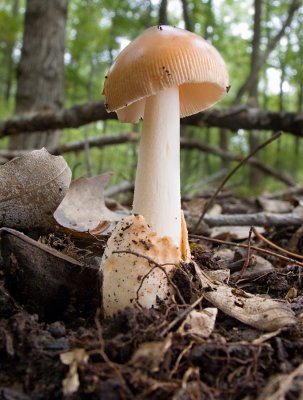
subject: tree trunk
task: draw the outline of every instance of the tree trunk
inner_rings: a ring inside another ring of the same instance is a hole
[[[65,34],[68,0],[27,0],[21,60],[18,69],[18,76],[16,100],[16,113],[20,114],[34,111],[51,109],[56,110],[62,108],[64,97],[64,62]],[[39,148],[44,146],[50,149],[57,146],[59,140],[60,130],[55,131],[48,131],[38,134],[23,134],[11,137],[9,145],[10,149],[28,149]]]
[[[159,25],[167,25],[169,24],[168,20],[167,11],[167,0],[162,0],[160,4],[159,11],[158,21]]]
[[[280,29],[268,42],[265,50],[260,55],[260,51],[259,53],[258,59],[255,63],[254,69],[250,71],[249,75],[244,83],[240,88],[237,93],[234,103],[234,105],[240,104],[242,99],[243,95],[254,89],[258,83],[258,79],[259,73],[262,67],[266,62],[268,58],[271,53],[275,48],[279,42],[282,37],[284,36],[285,32],[290,25],[293,19],[296,12],[301,4],[301,0],[292,0],[289,6],[287,15]]]
[[[13,52],[15,45],[15,43],[10,43],[10,44],[7,51],[7,74],[5,82],[4,95],[4,101],[8,103],[10,99],[13,80],[15,71],[15,67],[13,57]],[[14,0],[12,6],[12,10],[11,12],[13,17],[17,17],[17,16],[19,12],[19,0]]]
[[[297,79],[298,83],[297,104],[297,109],[298,113],[302,113],[303,109],[303,42],[303,36],[300,29],[299,36],[299,61],[298,65],[300,66],[298,70],[298,74]],[[298,170],[297,169],[296,167],[301,153],[301,144],[302,146],[301,140],[298,139],[300,138],[295,138],[294,142],[295,148],[294,167],[294,171]],[[299,22],[301,22],[300,19]]]
[[[250,104],[254,107],[258,107],[258,93],[259,71],[258,65],[260,64],[260,52],[261,30],[262,8],[262,0],[254,0],[254,31],[252,44],[251,65],[251,75],[255,83],[249,90],[249,100]],[[250,167],[249,172],[249,184],[253,187],[258,187],[260,182],[261,178],[259,171],[253,167]],[[254,151],[259,145],[259,139],[258,134],[254,131],[250,131],[249,142],[250,153]],[[255,158],[259,158],[258,153]]]
[[[185,29],[186,29],[189,31],[193,31],[194,29],[192,19],[190,15],[189,7],[188,5],[188,1],[186,0],[181,0],[182,4],[183,13],[183,17],[185,25]]]

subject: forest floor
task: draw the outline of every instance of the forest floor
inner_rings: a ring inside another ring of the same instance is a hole
[[[192,254],[197,264],[205,270],[229,269],[231,273],[229,285],[248,292],[286,301],[297,316],[297,323],[269,334],[242,323],[219,310],[214,328],[207,337],[186,333],[186,326],[181,332],[180,327],[186,315],[185,310],[191,306],[192,290],[181,274],[175,276],[174,282],[185,300],[185,305],[177,301],[169,306],[160,303],[158,309],[127,309],[112,318],[104,319],[99,310],[99,285],[96,265],[104,249],[105,241],[79,245],[81,241],[50,235],[43,241],[62,252],[69,247],[69,256],[74,251],[78,259],[74,264],[69,257],[53,251],[47,252],[44,244],[36,246],[9,230],[2,230],[0,266],[0,399],[11,400],[46,399],[103,399],[114,400],[127,399],[188,400],[197,399],[260,400],[303,399],[303,276],[300,265],[271,255],[251,251],[247,271],[242,271],[247,255],[247,249],[197,238],[193,239]],[[298,236],[298,228],[294,226],[265,228],[263,235],[282,247],[295,250],[300,253],[302,235]],[[236,210],[255,211],[255,204],[223,198],[221,202],[226,212],[231,203]],[[222,239],[247,244],[247,238],[234,237],[232,226],[225,234],[216,235]],[[268,247],[254,236],[251,243],[264,249]],[[212,307],[206,300],[202,299],[202,307]]]

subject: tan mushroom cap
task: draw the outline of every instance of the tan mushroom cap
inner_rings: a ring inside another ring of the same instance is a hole
[[[175,86],[179,86],[180,100],[180,113],[181,117],[192,115],[209,107],[224,97],[229,88],[229,79],[226,64],[217,50],[208,42],[196,34],[179,28],[168,26],[158,26],[147,29],[123,50],[112,65],[106,78],[103,92],[106,98],[106,107],[108,111],[117,111],[119,118],[127,122],[134,122],[143,117],[145,98],[156,94],[160,91]]]

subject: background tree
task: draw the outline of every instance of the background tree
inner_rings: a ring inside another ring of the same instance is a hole
[[[17,93],[16,96],[16,114],[21,113],[39,110],[52,109],[59,109],[63,107],[64,93],[64,63],[65,35],[68,0],[46,0],[42,2],[38,0],[27,0],[26,7],[22,52],[20,64],[18,68]],[[11,136],[9,145],[10,149],[27,149],[40,148],[44,146],[50,149],[56,146],[59,140],[60,131],[51,131],[39,134]]]
[[[121,49],[140,32],[149,26],[167,22],[173,25],[189,28],[213,43],[223,55],[229,67],[232,87],[228,95],[218,106],[226,109],[233,105],[245,108],[251,98],[257,98],[259,106],[272,110],[302,111],[303,86],[302,81],[302,2],[298,0],[276,0],[272,2],[258,1],[261,9],[258,55],[253,49],[256,27],[254,20],[256,1],[246,0],[239,2],[235,0],[143,0],[69,0],[69,9],[66,30],[66,47],[64,57],[65,93],[64,106],[68,108],[76,104],[101,100],[102,82],[111,63]],[[248,132],[242,129],[232,131],[211,126],[207,128],[185,126],[182,132],[184,140],[191,139],[199,142],[199,151],[192,146],[181,151],[181,167],[185,194],[201,191],[203,183],[223,174],[223,167],[227,167],[243,153],[249,152]],[[86,141],[86,150],[67,154],[68,161],[74,168],[74,176],[99,173],[105,170],[116,171],[112,183],[124,180],[133,180],[136,146],[132,143],[90,149],[91,136],[110,136],[140,130],[137,125],[121,125],[111,119],[87,125],[81,128],[65,130],[59,142]],[[26,0],[0,0],[0,117],[7,117],[13,114],[17,82],[15,71],[20,60],[22,44],[22,18],[25,14]],[[279,147],[274,143],[261,152],[259,162],[275,168],[277,172],[287,172],[293,179],[296,169],[298,182],[303,182],[303,161],[299,154],[301,139],[285,134],[280,140],[281,152],[276,151]],[[243,191],[251,190],[247,177],[248,168],[242,168],[228,184],[238,187]],[[41,107],[43,96],[39,100],[37,80],[32,85],[31,95],[36,98],[31,100],[37,109],[54,107],[53,103]],[[262,175],[262,181],[257,190],[279,188],[279,183]],[[259,131],[257,135],[262,141],[272,133]],[[0,148],[5,149],[9,139],[0,139]],[[44,74],[35,66],[36,77]],[[33,46],[34,51],[39,45],[40,36]],[[47,11],[46,4],[51,2],[44,2],[44,15]]]

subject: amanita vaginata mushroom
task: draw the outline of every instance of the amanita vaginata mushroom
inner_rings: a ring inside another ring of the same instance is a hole
[[[103,273],[103,303],[105,314],[110,315],[138,301],[142,306],[153,307],[158,299],[166,300],[173,291],[164,271],[139,254],[153,260],[158,264],[170,264],[163,267],[169,276],[180,261],[188,260],[190,256],[185,222],[181,209],[180,186],[180,118],[197,113],[209,107],[225,96],[229,88],[228,72],[224,61],[216,49],[202,38],[193,33],[175,27],[165,26],[158,26],[147,29],[121,52],[112,66],[105,81],[104,90],[107,111],[116,111],[120,121],[134,123],[143,117],[143,124],[134,192],[133,215],[125,219],[118,224],[108,242],[101,266]]]

